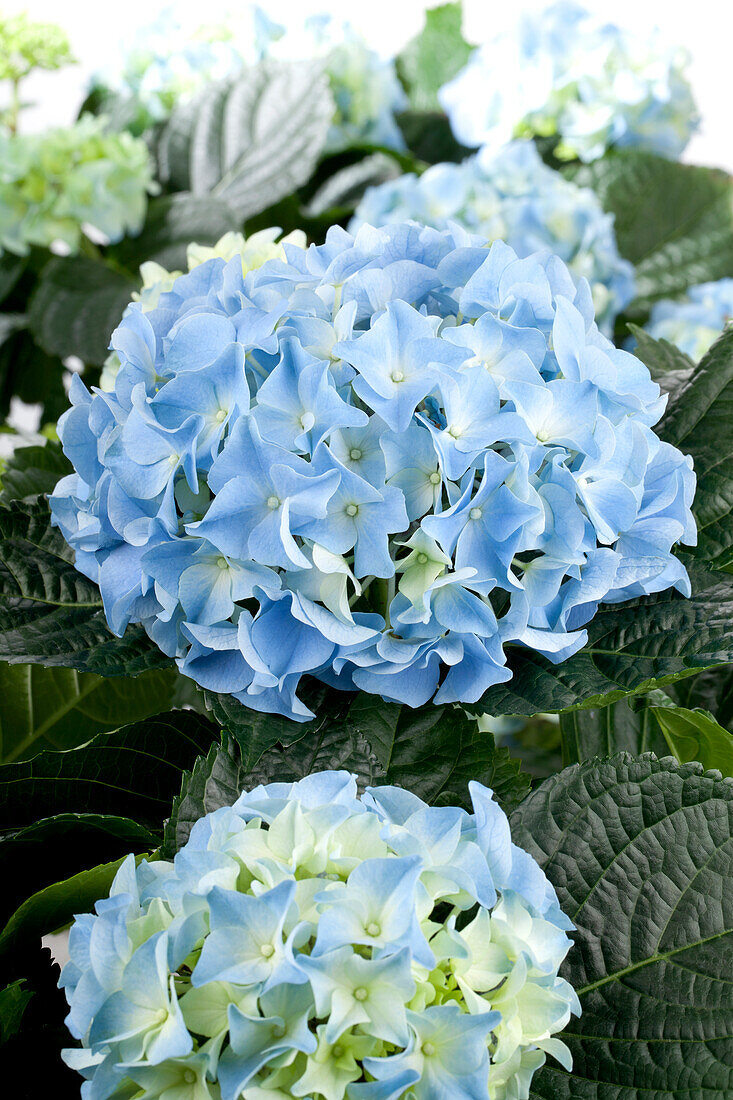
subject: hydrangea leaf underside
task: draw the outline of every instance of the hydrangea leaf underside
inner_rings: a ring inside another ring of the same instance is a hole
[[[321,63],[282,63],[266,61],[250,69],[239,79],[211,85],[201,94],[178,106],[164,129],[157,150],[162,179],[177,190],[189,190],[196,194],[211,194],[224,200],[242,221],[252,217],[290,193],[307,181],[324,146],[334,108]]]

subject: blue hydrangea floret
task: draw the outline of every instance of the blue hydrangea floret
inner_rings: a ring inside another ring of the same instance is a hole
[[[554,889],[533,857],[512,843],[507,818],[486,786],[470,783],[473,814],[452,806],[432,807],[402,788],[371,787],[359,798],[353,775],[329,770],[295,782],[259,786],[196,822],[185,845],[171,861],[124,860],[107,898],[97,902],[94,913],[77,916],[69,937],[70,959],[61,976],[70,1008],[66,1026],[81,1045],[63,1052],[66,1062],[85,1077],[84,1100],[145,1096],[187,1100],[344,1100],[527,1099],[533,1073],[551,1056],[570,1069],[570,1053],[557,1034],[580,1009],[576,992],[557,972],[570,947],[571,923],[560,909]]]
[[[130,306],[111,342],[121,364],[111,393],[88,390],[76,375],[58,433],[77,472],[61,480],[51,499],[53,519],[76,552],[76,567],[100,585],[108,624],[119,635],[134,621],[200,686],[233,695],[249,707],[305,720],[313,716],[296,692],[305,673],[343,690],[361,689],[405,704],[477,702],[490,686],[510,680],[506,646],[524,646],[558,663],[580,650],[599,602],[613,603],[674,587],[689,595],[686,568],[670,550],[679,541],[694,543],[692,462],[652,431],[666,403],[642,362],[608,342],[594,323],[590,287],[549,252],[521,258],[504,243],[408,223],[350,233],[333,227],[322,246],[283,245],[285,254],[244,275],[241,258],[213,258],[176,279],[151,310]]]
[[[616,317],[634,297],[634,267],[620,256],[615,237],[613,215],[605,213],[596,194],[590,188],[582,188],[544,164],[533,141],[517,139],[496,152],[488,147],[459,164],[443,163],[431,166],[420,176],[408,173],[368,189],[356,209],[350,228],[354,231],[365,222],[376,226],[412,220],[444,230],[454,223],[489,240],[502,239],[522,257],[544,249],[562,258],[575,278],[586,277],[592,289],[596,322],[610,336]]]

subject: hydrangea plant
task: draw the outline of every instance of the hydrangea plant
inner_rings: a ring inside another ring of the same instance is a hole
[[[0,130],[0,159],[3,165],[0,177],[0,248],[20,254],[26,253],[30,246],[48,247],[60,240],[72,251],[78,250],[85,228],[91,227],[110,241],[119,240],[126,232],[137,233],[143,224],[147,207],[147,195],[157,190],[150,157],[145,143],[127,133],[107,132],[105,119],[86,115],[72,126],[39,134],[21,135]]]
[[[478,48],[457,76],[442,88],[439,96],[457,138],[467,146],[500,145],[520,133],[558,136],[557,155],[589,161],[601,156],[610,147],[637,147],[674,158],[682,152],[697,123],[697,112],[685,71],[689,59],[685,49],[668,49],[657,32],[640,35],[603,21],[579,5],[563,0],[547,8],[521,13],[513,27]]]
[[[619,255],[613,227],[613,216],[605,213],[594,191],[579,187],[543,163],[533,142],[518,139],[497,152],[487,148],[459,164],[445,163],[429,167],[423,175],[405,174],[367,190],[356,210],[351,230],[366,222],[377,226],[411,219],[443,230],[453,222],[490,240],[503,239],[522,257],[544,248],[564,259],[574,276],[587,278],[591,286],[597,322],[604,331],[612,331],[615,317],[631,300],[634,294],[633,266]]]
[[[682,300],[664,299],[656,302],[652,308],[650,319],[645,327],[655,339],[664,339],[676,345],[697,363],[733,318],[733,279],[727,278],[690,287]]]
[[[673,587],[689,595],[688,575],[671,546],[697,539],[690,507],[695,485],[691,460],[653,433],[666,402],[643,363],[599,334],[587,282],[575,283],[562,261],[545,253],[522,259],[502,241],[491,245],[456,228],[442,232],[410,223],[349,233],[333,227],[322,246],[284,246],[285,256],[243,276],[241,258],[210,260],[175,281],[149,313],[133,304],[111,340],[121,363],[113,393],[89,393],[78,375],[72,380],[72,407],[59,421],[59,437],[77,472],[61,480],[51,498],[52,516],[75,551],[76,567],[100,585],[108,624],[117,635],[134,621],[201,686],[233,695],[249,707],[307,721],[313,715],[296,694],[304,672],[343,689],[360,689],[415,706],[430,700],[476,702],[491,685],[511,679],[504,646],[522,644],[558,663],[582,648],[599,601],[616,602]]]
[[[555,1035],[580,1008],[576,993],[557,971],[569,949],[572,924],[561,911],[554,889],[532,857],[512,843],[507,818],[486,786],[471,782],[472,815],[454,806],[432,807],[398,786],[370,788],[360,797],[349,772],[316,773],[296,783],[272,783],[243,793],[236,803],[200,818],[172,862],[126,859],[96,912],[78,917],[69,937],[70,959],[60,978],[70,1004],[67,1026],[82,1046],[65,1051],[66,1061],[88,1079],[84,1094],[97,1100],[142,1095],[177,1100],[272,1100],[295,1097],[317,1100],[437,1100],[441,1097],[504,1100],[527,1098],[532,1077],[549,1054],[570,1067],[569,1050]]]

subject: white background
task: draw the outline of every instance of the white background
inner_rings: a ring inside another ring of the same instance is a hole
[[[626,0],[585,0],[585,5],[607,20],[633,27],[643,36],[656,24],[671,43],[684,44],[692,55],[690,76],[702,117],[702,127],[689,145],[684,160],[733,169],[733,7],[728,0]],[[34,129],[51,124],[62,125],[74,117],[92,72],[104,69],[134,30],[148,24],[169,0],[4,0],[4,11],[27,10],[33,17],[63,24],[68,33],[80,64],[61,73],[40,75],[27,85],[28,96],[39,104],[27,117],[24,126]],[[394,53],[420,29],[424,8],[434,5],[434,0],[305,0],[260,0],[260,5],[269,16],[282,24],[308,13],[327,11],[352,23],[383,55]],[[476,43],[507,21],[517,9],[542,10],[549,5],[543,0],[464,0],[466,38]],[[199,21],[215,22],[218,14],[244,6],[244,0],[177,0],[176,8]]]

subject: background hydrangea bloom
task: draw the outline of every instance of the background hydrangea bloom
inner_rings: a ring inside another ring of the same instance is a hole
[[[243,277],[241,258],[210,260],[177,279],[149,313],[135,303],[112,337],[121,364],[113,393],[89,393],[77,375],[71,386],[72,408],[59,420],[59,437],[77,472],[61,480],[51,499],[52,517],[76,552],[76,567],[99,583],[110,628],[121,634],[129,621],[139,622],[183,672],[208,689],[231,693],[249,707],[305,720],[313,716],[296,694],[304,672],[343,689],[361,689],[417,707],[427,700],[476,702],[491,685],[510,679],[504,645],[524,645],[559,663],[582,647],[596,606],[674,587],[689,595],[686,569],[670,551],[676,541],[694,542],[692,462],[652,431],[666,403],[644,364],[615,347],[595,327],[589,284],[574,282],[562,261],[544,252],[521,260],[507,244],[406,223],[378,229],[363,225],[354,236],[334,227],[321,247],[284,246],[286,261],[272,260]]]
[[[633,266],[619,256],[613,226],[613,215],[605,214],[595,193],[586,188],[580,188],[543,163],[532,141],[515,140],[497,152],[487,148],[460,164],[446,163],[429,167],[421,177],[410,173],[368,189],[357,207],[351,230],[366,222],[377,226],[411,219],[443,230],[453,222],[490,240],[503,239],[522,257],[545,248],[565,261],[575,277],[586,277],[591,285],[597,321],[602,329],[612,331],[616,315],[631,301],[634,293]]]
[[[684,72],[689,59],[683,49],[668,49],[657,33],[641,35],[602,21],[578,5],[562,1],[547,9],[521,13],[514,27],[478,48],[458,75],[442,88],[439,96],[457,138],[467,146],[500,145],[520,133],[559,135],[558,155],[593,161],[609,147],[639,147],[674,159],[682,152],[697,123],[695,103]]]
[[[21,135],[0,131],[0,247],[22,255],[33,245],[45,247],[62,240],[73,252],[79,247],[83,226],[89,225],[112,242],[118,240],[127,232],[139,232],[145,217],[148,194],[157,191],[146,143],[126,133],[108,133],[105,120],[86,115],[70,127],[39,134]]]
[[[226,20],[212,25],[199,17],[187,18],[179,6],[166,8],[153,24],[139,32],[119,72],[111,74],[106,69],[97,79],[100,89],[110,88],[129,97],[139,110],[143,122],[166,119],[179,99],[201,89],[209,82],[239,74],[245,67],[266,58],[296,61],[321,57],[337,107],[327,141],[327,150],[334,152],[358,143],[370,143],[403,150],[404,141],[394,115],[407,106],[407,98],[398,79],[393,60],[381,56],[346,22],[324,15],[289,21],[288,29],[270,20],[260,7],[251,5],[231,13]]]
[[[395,787],[370,788],[359,798],[353,775],[334,771],[314,774],[296,783],[273,783],[242,794],[238,801],[199,820],[173,862],[126,859],[94,915],[79,916],[69,935],[70,959],[61,976],[70,1007],[66,1025],[83,1046],[65,1051],[66,1061],[84,1075],[93,1100],[136,1094],[136,1084],[148,1095],[225,1100],[294,1097],[360,1100],[451,1097],[526,1098],[533,1073],[549,1053],[570,1069],[570,1053],[556,1035],[580,1009],[577,995],[557,971],[572,943],[566,934],[572,928],[540,866],[511,842],[508,820],[486,787],[471,782],[472,815],[456,807],[429,807],[414,795]]]
[[[659,301],[653,306],[649,322],[645,327],[654,338],[666,340],[676,345],[696,362],[700,360],[733,317],[733,279],[727,278],[689,288],[682,300],[666,299]]]

